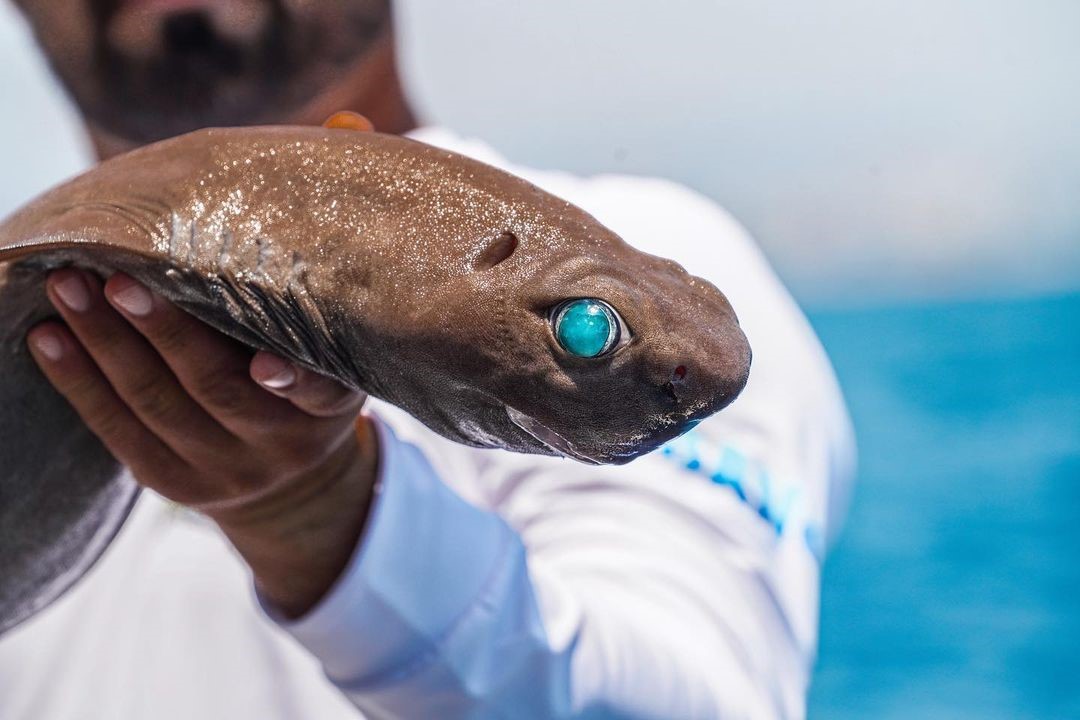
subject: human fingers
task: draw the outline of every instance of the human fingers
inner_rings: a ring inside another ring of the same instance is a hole
[[[116,273],[105,285],[105,294],[111,304],[138,330],[160,355],[186,391],[214,419],[236,435],[246,437],[263,434],[265,430],[292,419],[293,409],[287,402],[266,392],[250,380],[248,372],[250,352],[237,342],[205,324],[127,275]]]
[[[111,385],[117,395],[152,432],[179,455],[193,462],[216,456],[236,445],[237,440],[194,400],[180,383],[162,358],[133,327],[105,301],[100,280],[89,272],[68,268],[51,273],[46,283],[48,295],[74,335]]]
[[[367,395],[349,389],[332,379],[299,367],[280,357],[268,352],[260,351],[253,358],[250,365],[250,377],[274,394],[287,399],[299,409],[311,416],[325,418],[353,416],[359,411]]]

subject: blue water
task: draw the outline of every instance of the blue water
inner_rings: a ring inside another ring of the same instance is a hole
[[[1080,718],[1080,295],[1061,298],[820,314],[811,317],[838,370],[860,438],[860,483],[845,532],[824,571],[821,652],[811,698],[812,719],[961,719]]]

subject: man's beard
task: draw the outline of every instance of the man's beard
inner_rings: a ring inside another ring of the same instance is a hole
[[[210,126],[235,126],[281,121],[323,90],[317,78],[297,79],[314,65],[313,57],[326,49],[316,47],[321,38],[314,29],[299,27],[277,0],[266,2],[269,18],[255,36],[242,40],[220,31],[206,9],[194,8],[167,13],[160,21],[155,52],[145,57],[134,57],[117,49],[108,39],[107,29],[118,2],[96,3],[97,28],[92,72],[94,84],[73,83],[77,103],[93,126],[115,136],[142,144]],[[350,43],[350,60],[369,46],[376,30],[372,27],[356,27],[355,43]],[[346,58],[327,57],[323,69],[332,68],[335,62],[346,63]],[[94,89],[82,95],[78,88]]]

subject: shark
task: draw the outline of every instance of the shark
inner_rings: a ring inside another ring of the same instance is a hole
[[[196,317],[255,349],[266,349],[401,408],[435,432],[467,446],[558,456],[593,464],[624,464],[655,449],[731,403],[747,382],[752,353],[734,311],[721,290],[670,260],[639,252],[583,210],[507,172],[435,146],[374,131],[341,117],[323,127],[280,126],[206,129],[149,145],[107,161],[38,197],[0,224],[0,633],[48,606],[83,576],[116,536],[136,497],[139,488],[39,371],[26,349],[26,331],[55,314],[44,293],[44,278],[53,269],[72,265],[100,274],[127,273]]]

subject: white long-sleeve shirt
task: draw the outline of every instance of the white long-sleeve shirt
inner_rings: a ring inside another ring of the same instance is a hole
[[[820,562],[846,506],[853,465],[853,441],[847,416],[829,364],[811,329],[744,231],[710,201],[666,181],[613,176],[585,179],[509,166],[486,147],[433,129],[413,135],[508,169],[584,208],[641,250],[673,258],[726,292],[755,351],[749,385],[735,404],[657,452],[622,467],[592,467],[569,460],[467,448],[439,437],[400,410],[373,400],[369,406],[380,432],[380,490],[355,555],[331,591],[307,616],[289,624],[259,610],[246,569],[212,524],[145,492],[114,546],[83,581],[59,602],[0,640],[0,718],[7,720],[246,718],[273,720],[370,718],[801,718],[815,650]]]

